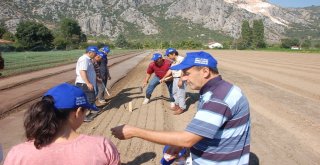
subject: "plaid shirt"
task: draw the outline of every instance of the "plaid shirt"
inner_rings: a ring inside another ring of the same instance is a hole
[[[101,79],[100,68],[100,63],[94,60],[92,60],[93,65],[94,67],[94,71],[95,69],[97,80],[98,78]]]

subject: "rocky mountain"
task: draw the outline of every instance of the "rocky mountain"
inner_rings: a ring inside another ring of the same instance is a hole
[[[14,32],[17,25],[21,20],[34,20],[43,23],[54,30],[60,19],[64,17],[69,17],[78,20],[83,32],[88,35],[99,36],[105,36],[113,40],[121,32],[127,34],[130,38],[137,39],[142,37],[174,39],[179,36],[189,38],[210,36],[209,38],[213,40],[223,40],[223,38],[238,38],[240,34],[242,21],[247,19],[251,22],[256,19],[263,19],[265,27],[265,36],[268,42],[278,42],[281,38],[292,35],[295,36],[295,31],[303,36],[307,36],[316,39],[320,39],[320,7],[300,8],[283,8],[271,4],[264,0],[1,0],[0,5],[0,21],[4,22],[7,27],[10,31]]]

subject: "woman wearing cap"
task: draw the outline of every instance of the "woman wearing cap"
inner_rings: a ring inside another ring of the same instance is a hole
[[[86,96],[80,88],[66,83],[63,83],[51,89],[46,93],[44,95],[42,99],[31,106],[26,113],[25,116],[24,124],[27,141],[13,147],[9,152],[5,160],[4,165],[11,165],[42,164],[51,165],[55,164],[94,165],[115,165],[120,164],[120,159],[119,154],[114,144],[106,138],[90,136],[76,133],[76,130],[82,123],[86,113],[87,109],[98,110],[88,103]]]

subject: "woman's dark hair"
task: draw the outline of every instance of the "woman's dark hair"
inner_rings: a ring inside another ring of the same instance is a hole
[[[25,114],[25,118],[24,123],[26,138],[30,141],[34,140],[34,144],[37,149],[40,149],[45,146],[52,142],[66,120],[68,119],[70,112],[77,109],[63,110],[59,110],[55,109],[54,104],[54,100],[52,96],[44,96],[41,101],[39,101],[31,106]]]

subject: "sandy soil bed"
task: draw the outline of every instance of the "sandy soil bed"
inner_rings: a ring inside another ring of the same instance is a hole
[[[320,160],[320,115],[318,108],[320,105],[320,54],[300,54],[269,52],[245,51],[210,51],[217,58],[220,71],[223,78],[237,85],[242,89],[249,99],[251,110],[251,120],[252,124],[251,143],[252,163],[269,164],[318,164]],[[144,141],[136,138],[124,141],[119,141],[111,136],[110,129],[115,126],[126,123],[144,128],[160,130],[182,130],[194,115],[198,96],[196,91],[189,90],[188,95],[192,98],[188,100],[190,106],[187,112],[177,116],[172,115],[167,100],[168,93],[165,85],[158,86],[153,95],[150,103],[146,105],[141,105],[144,95],[139,88],[144,77],[146,68],[149,62],[149,57],[147,57],[124,78],[115,85],[111,90],[113,97],[108,99],[109,103],[105,111],[98,116],[93,122],[83,124],[79,131],[83,133],[94,135],[101,135],[111,139],[117,146],[121,154],[121,159],[124,164],[159,164],[163,146]],[[131,100],[133,104],[134,112],[128,112],[128,104]]]
[[[251,115],[252,127],[251,142],[252,163],[269,164],[317,164],[320,160],[320,143],[318,139],[320,135],[320,113],[317,107],[320,107],[320,55],[310,54],[298,54],[267,52],[237,51],[210,51],[218,60],[221,74],[226,79],[238,85],[245,93],[249,99],[251,107]],[[129,164],[158,164],[161,157],[161,152],[162,146],[154,144],[138,139],[134,139],[126,141],[119,141],[111,137],[109,129],[117,124],[127,123],[139,126],[145,128],[161,130],[182,130],[194,115],[197,97],[196,91],[189,91],[189,96],[193,97],[189,101],[191,104],[187,112],[178,116],[172,115],[168,107],[168,102],[165,100],[168,95],[165,86],[156,89],[152,102],[144,107],[141,104],[143,97],[138,88],[143,78],[145,70],[149,61],[145,60],[141,65],[137,66],[126,78],[114,87],[113,91],[121,91],[118,95],[111,100],[110,109],[101,115],[92,123],[84,125],[81,130],[85,133],[103,135],[111,138],[117,145],[121,153],[122,161]],[[133,101],[135,111],[131,113],[128,112],[127,105],[129,101]]]

